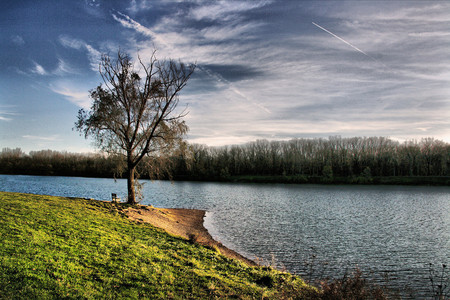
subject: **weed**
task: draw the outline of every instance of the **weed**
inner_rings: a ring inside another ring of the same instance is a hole
[[[317,251],[315,247],[310,247],[310,253],[307,259],[305,259],[304,263],[303,263],[306,274],[305,278],[308,283],[313,284],[317,284],[319,283],[319,279],[323,279],[325,275],[326,269],[328,265],[328,262],[318,262],[317,257]]]
[[[429,268],[429,272],[430,276],[429,277],[431,286],[431,290],[433,299],[438,300],[442,300],[450,298],[449,284],[450,280],[448,269],[446,264],[442,264],[442,268],[441,268],[440,272],[435,270],[432,263],[430,263]]]
[[[362,272],[357,268],[352,275],[351,277],[346,274],[340,279],[336,279],[330,282],[326,281],[321,281],[321,288],[322,290],[321,299],[328,300],[353,299],[368,299],[381,300],[388,299],[384,292],[382,288],[373,285],[369,283],[366,279],[362,277]]]
[[[315,299],[322,299],[326,300],[337,299],[372,299],[376,300],[387,299],[397,299],[397,297],[384,286],[375,285],[364,278],[361,270],[357,267],[350,275],[346,270],[342,278],[325,278],[325,274],[328,266],[328,262],[319,262],[317,257],[315,248],[311,246],[309,257],[304,262],[305,278],[307,283],[315,286],[319,289],[320,295]]]

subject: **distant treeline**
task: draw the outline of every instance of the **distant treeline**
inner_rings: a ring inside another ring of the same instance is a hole
[[[36,175],[74,176],[85,177],[103,177],[108,178],[114,176],[117,164],[117,160],[111,158],[106,155],[96,154],[85,154],[54,151],[50,150],[32,151],[28,154],[24,153],[20,148],[12,149],[8,148],[4,148],[0,154],[0,173],[7,174]]]
[[[384,137],[366,137],[344,138],[338,136],[325,139],[294,139],[287,141],[274,141],[260,140],[242,145],[237,145],[221,147],[209,147],[202,145],[192,145],[192,158],[180,157],[178,165],[174,174],[202,180],[209,178],[224,179],[243,181],[284,182],[343,183],[385,183],[375,177],[428,177],[428,179],[411,180],[416,183],[420,180],[430,184],[430,177],[442,184],[450,182],[450,167],[450,144],[431,138],[425,138],[419,141],[412,140],[401,143]],[[403,183],[394,178],[392,182]]]
[[[384,137],[359,137],[351,138],[331,137],[327,139],[294,139],[287,141],[275,141],[259,140],[245,144],[220,147],[211,147],[197,144],[191,145],[188,154],[171,158],[171,173],[174,179],[203,180],[223,180],[279,182],[348,183],[384,183],[380,178],[391,178],[394,183],[405,183],[398,178],[417,178],[412,183],[423,181],[427,183],[448,184],[450,180],[450,144],[431,138],[425,138],[419,141],[412,140],[401,143]],[[56,175],[64,176],[119,177],[116,171],[117,159],[99,154],[82,154],[51,151],[33,151],[28,154],[23,153],[20,149],[3,149],[0,155],[0,172],[4,174]],[[144,169],[139,170],[141,178],[149,178],[149,173]]]

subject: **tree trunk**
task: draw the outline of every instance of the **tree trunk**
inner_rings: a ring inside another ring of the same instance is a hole
[[[128,166],[127,175],[127,182],[128,196],[127,203],[130,204],[136,204],[135,191],[135,168],[130,166]]]

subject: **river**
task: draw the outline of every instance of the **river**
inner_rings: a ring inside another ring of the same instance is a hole
[[[143,181],[143,204],[150,204],[159,207],[177,207],[203,209],[207,211],[205,225],[214,238],[231,248],[250,258],[300,275],[307,279],[331,277],[341,277],[352,272],[358,266],[368,278],[396,290],[405,298],[424,299],[430,295],[431,285],[429,277],[430,263],[437,272],[443,264],[450,264],[450,187],[366,186],[254,184],[193,182]],[[0,191],[8,191],[110,200],[112,192],[124,199],[126,195],[126,180],[61,177],[22,176],[0,175]]]

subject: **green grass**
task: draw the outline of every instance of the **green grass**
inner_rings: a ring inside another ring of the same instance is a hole
[[[172,299],[212,299],[216,298],[267,299],[309,298],[317,295],[316,290],[307,285],[298,277],[266,267],[249,267],[239,261],[226,258],[215,251],[168,234],[150,225],[133,222],[125,218],[121,212],[121,206],[115,206],[109,202],[48,196],[0,192],[0,299],[121,299],[125,298]]]

